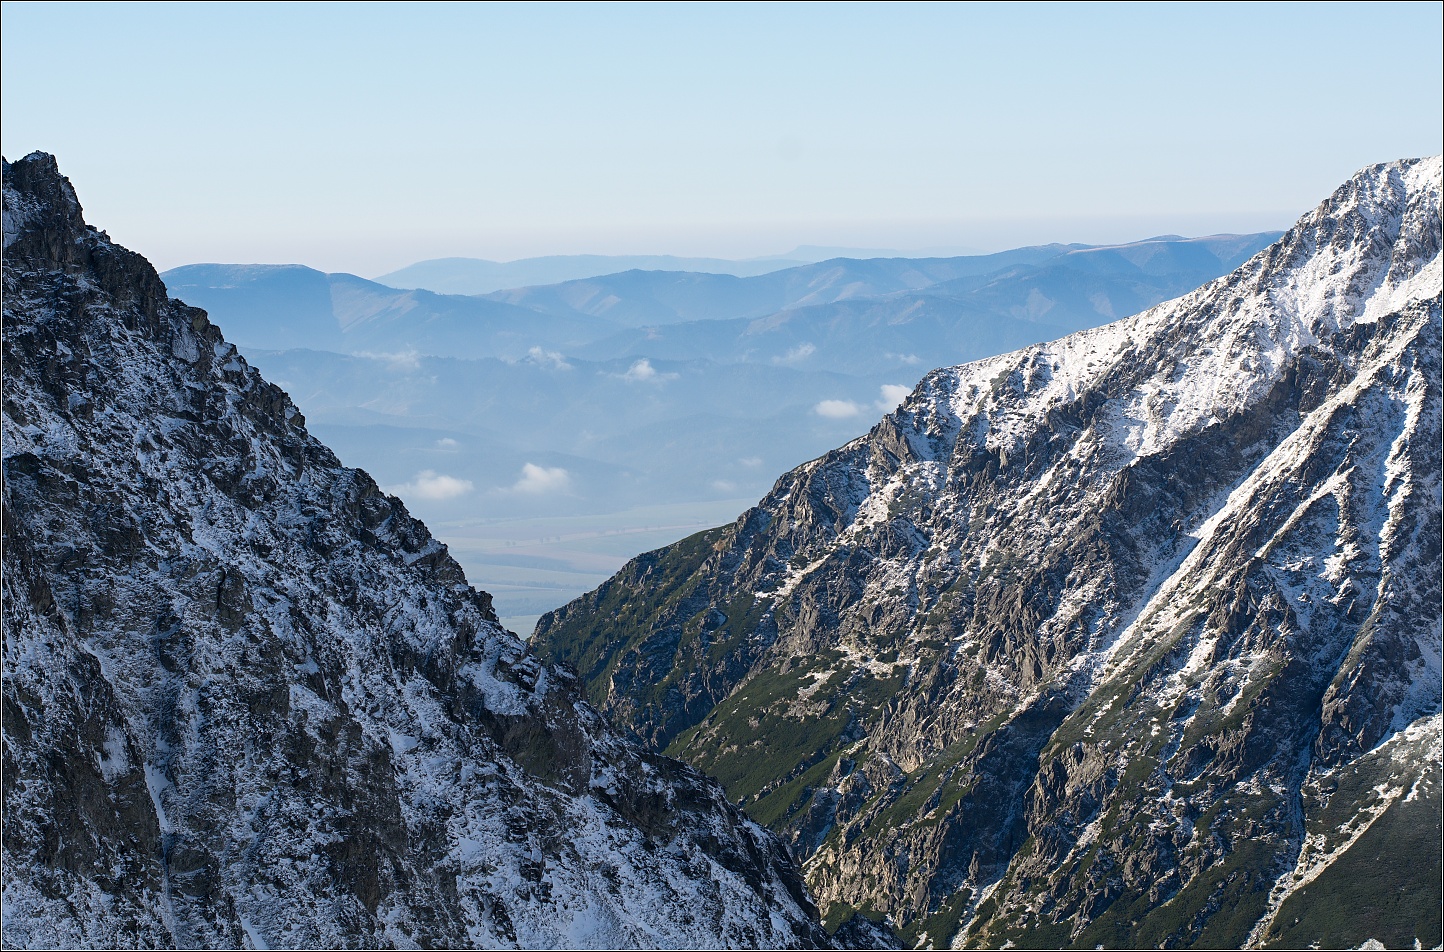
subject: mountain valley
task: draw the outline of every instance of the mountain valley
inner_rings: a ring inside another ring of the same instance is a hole
[[[1189,239],[1167,236],[1118,246],[1044,245],[979,256],[927,259],[828,259],[755,276],[635,270],[477,297],[394,289],[347,274],[326,274],[298,266],[190,265],[163,273],[170,294],[209,311],[251,363],[288,391],[326,442],[398,494],[446,540],[471,577],[488,579],[506,625],[527,634],[539,615],[597,586],[643,547],[578,548],[564,541],[583,522],[606,535],[644,533],[655,545],[670,542],[742,508],[783,472],[860,434],[935,365],[990,356],[1142,309],[1227,272],[1277,236],[1268,234]]]
[[[62,3],[3,0],[0,27],[0,949],[1156,950],[1444,949],[1444,44],[1444,4],[604,4]]]
[[[697,318],[716,276],[631,272],[550,288],[455,299],[296,268],[197,266],[164,275],[90,227],[51,156],[5,163],[5,945],[760,947],[1354,947],[1440,944],[1440,159],[1366,168],[1283,236],[1157,240],[1112,248],[1019,249],[1019,260],[831,261],[766,274],[784,307],[759,316]],[[568,537],[615,538],[619,502],[655,521],[586,553],[600,586],[541,617],[530,647],[502,627],[490,597],[466,582],[501,570],[552,571],[527,548],[485,551],[466,567],[385,487],[452,516],[462,542],[479,497]],[[734,521],[620,563],[643,537],[666,541],[790,465],[767,494]],[[929,372],[904,396],[905,348],[982,358]],[[247,356],[178,291],[236,312]],[[315,433],[376,464],[378,476],[345,467]],[[520,314],[571,351],[532,344]],[[850,442],[836,435],[881,411],[881,422]]]

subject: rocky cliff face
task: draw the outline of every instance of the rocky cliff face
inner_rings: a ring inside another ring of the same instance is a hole
[[[1440,942],[1440,158],[1366,168],[1241,269],[1177,300],[1104,328],[932,374],[868,435],[793,471],[737,522],[636,559],[598,590],[541,620],[535,645],[579,670],[593,699],[640,736],[715,775],[758,818],[792,839],[830,923],[858,909],[921,945],[1228,946]]]
[[[576,680],[540,661],[496,622],[488,596],[471,588],[448,553],[401,504],[310,436],[290,399],[251,370],[202,312],[171,299],[147,262],[86,225],[74,193],[49,155],[4,164],[4,943],[5,947],[806,946],[825,940],[786,848],[730,805],[714,781],[622,739],[580,698]]]

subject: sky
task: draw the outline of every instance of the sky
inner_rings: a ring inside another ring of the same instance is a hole
[[[1189,235],[1284,228],[1364,164],[1444,151],[1440,4],[1164,5],[812,5],[44,4],[6,2],[0,10],[0,144],[7,159],[48,150],[76,185],[90,221],[164,269],[195,261],[293,263],[372,276],[427,258],[459,255],[504,260],[543,254],[778,255],[800,244],[962,253],[1051,241],[1120,242],[1169,232]]]

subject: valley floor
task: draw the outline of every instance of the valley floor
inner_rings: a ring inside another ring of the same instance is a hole
[[[484,518],[433,523],[436,532],[466,571],[471,583],[492,593],[495,607],[504,627],[529,638],[540,616],[599,586],[637,554],[663,547],[702,530],[730,522],[753,501],[745,498],[674,503],[589,514],[508,518]]]

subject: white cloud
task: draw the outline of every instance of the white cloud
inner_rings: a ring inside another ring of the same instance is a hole
[[[914,354],[904,354],[888,352],[883,354],[884,359],[895,359],[905,364],[914,365],[921,363],[921,358]]]
[[[571,370],[572,366],[561,353],[554,351],[547,351],[537,345],[529,349],[525,361],[547,369],[560,370]]]
[[[528,494],[542,494],[566,491],[570,486],[570,475],[566,469],[559,467],[544,467],[528,462],[523,466],[521,478],[511,487],[511,491]]]
[[[417,351],[412,349],[401,352],[358,352],[356,356],[385,363],[391,371],[417,371],[420,367],[421,354]]]
[[[436,441],[436,446],[441,449],[446,450],[454,450],[460,447],[459,442],[451,438],[441,438]]]
[[[763,461],[761,457],[755,456],[751,456],[749,457],[741,458],[737,461],[743,466],[753,468],[760,466]]]
[[[644,358],[635,362],[626,373],[619,375],[623,380],[629,383],[641,382],[646,383],[659,383],[675,379],[680,375],[676,373],[660,373],[653,367],[648,359]]]
[[[779,357],[772,358],[773,364],[789,365],[801,362],[816,352],[816,348],[811,342],[803,342]]]
[[[712,481],[711,486],[714,490],[721,492],[731,492],[736,489],[736,485],[733,481],[719,479]]]
[[[877,406],[885,412],[889,412],[901,404],[911,392],[910,388],[902,385],[886,384],[880,387],[880,398],[877,402]]]
[[[429,470],[424,470],[417,473],[411,482],[387,488],[387,491],[404,498],[410,497],[436,501],[452,499],[470,492],[473,488],[473,483],[469,480],[461,479]]]
[[[830,399],[822,401],[815,405],[814,412],[823,417],[834,419],[842,419],[859,415],[862,411],[862,407],[851,401]]]

